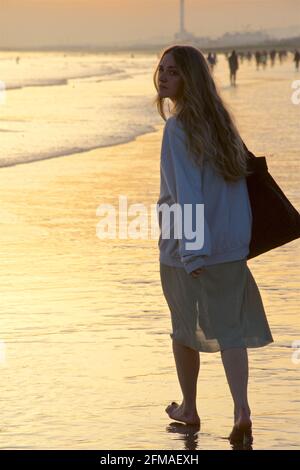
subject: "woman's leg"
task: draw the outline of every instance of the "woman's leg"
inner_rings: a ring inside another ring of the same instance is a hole
[[[246,348],[229,348],[231,349],[222,350],[221,355],[224,368],[234,404],[234,418],[235,422],[244,423],[250,421],[250,415],[251,411],[249,407],[247,394],[248,380],[248,356]]]
[[[199,352],[177,342],[173,338],[172,342],[173,352],[176,365],[177,373],[183,396],[182,409],[188,413],[197,413],[196,404],[197,381],[200,365],[200,357]]]

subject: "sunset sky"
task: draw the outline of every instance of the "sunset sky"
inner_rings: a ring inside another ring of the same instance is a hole
[[[160,37],[169,39],[179,28],[179,0],[1,0],[0,27],[0,47],[59,45],[86,44],[105,45],[139,41],[143,42]],[[248,25],[253,29],[263,28],[265,29],[294,26],[293,33],[300,17],[300,0],[185,0],[185,26],[187,30],[198,36],[209,36],[216,37],[227,31],[242,30]]]

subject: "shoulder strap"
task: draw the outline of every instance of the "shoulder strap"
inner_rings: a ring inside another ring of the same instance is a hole
[[[249,161],[249,169],[254,171],[256,173],[264,173],[268,172],[268,168],[266,158],[265,156],[256,157],[247,147],[245,143],[243,142],[244,147],[247,153]]]

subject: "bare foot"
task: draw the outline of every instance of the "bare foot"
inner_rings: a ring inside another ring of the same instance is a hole
[[[183,405],[183,404],[179,405],[175,402],[172,402],[165,410],[169,417],[175,420],[183,422],[187,424],[195,424],[200,425],[200,420],[199,415],[195,412],[191,413],[184,410]]]

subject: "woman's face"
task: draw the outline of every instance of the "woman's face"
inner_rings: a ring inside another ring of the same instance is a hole
[[[183,81],[179,74],[179,72],[173,57],[171,53],[166,53],[161,60],[158,68],[159,72],[158,73],[159,93],[160,97],[169,98],[174,101],[181,91]]]

